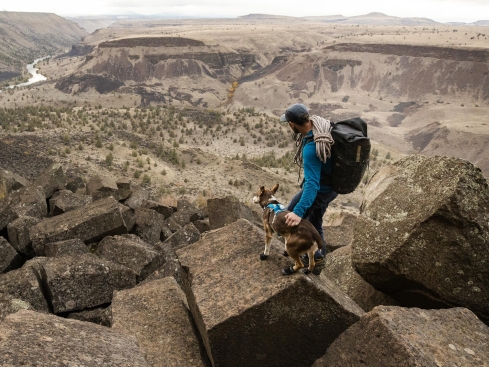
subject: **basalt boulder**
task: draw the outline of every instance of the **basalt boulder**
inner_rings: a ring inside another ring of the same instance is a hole
[[[118,189],[118,196],[119,200],[124,200],[128,198],[132,193],[132,191],[131,180],[126,178],[121,178],[116,181],[116,185]]]
[[[377,290],[363,279],[352,267],[351,258],[351,244],[337,249],[333,252],[326,255],[326,264],[324,269],[321,273],[320,278],[327,278],[332,281],[347,295],[360,306],[363,310],[367,312],[371,310],[376,306],[381,305],[397,305],[397,302],[389,296]]]
[[[100,259],[94,255],[88,254],[84,255],[66,256],[56,258],[48,258],[42,266],[41,275],[43,283],[46,287],[49,299],[54,313],[62,313],[72,311],[81,310],[106,304],[111,302],[114,291],[134,287],[136,283],[136,275],[134,271],[128,268],[104,259]]]
[[[163,227],[163,228],[167,228],[171,233],[174,233],[181,229],[182,227],[175,219],[173,215],[164,220]]]
[[[9,194],[14,191],[26,186],[30,185],[29,181],[21,176],[11,171],[6,170],[0,167],[0,201],[4,198]]]
[[[44,255],[47,257],[56,257],[74,255],[80,255],[89,253],[89,249],[84,242],[77,238],[74,239],[48,243],[44,245]]]
[[[55,193],[49,201],[49,216],[51,217],[62,214],[71,210],[86,206],[86,205],[90,204],[93,200],[91,196],[74,193],[68,190],[60,190]]]
[[[33,183],[33,186],[38,186],[42,187],[46,199],[51,198],[56,191],[64,189],[66,184],[66,178],[61,164],[57,163],[45,169],[36,179]]]
[[[6,239],[0,236],[0,273],[4,273],[21,266],[22,264],[22,260],[20,256],[14,248],[10,244]]]
[[[354,227],[355,225],[357,216],[352,214],[342,214],[339,219],[330,225],[323,227],[324,238],[328,251],[334,251],[337,249],[351,244],[353,240]]]
[[[368,313],[341,335],[329,348],[324,356],[315,362],[314,367],[340,367],[361,366],[380,367],[461,366],[467,367],[476,366],[488,366],[489,356],[489,327],[480,321],[470,310],[463,308],[455,308],[443,310],[424,310],[416,308],[409,309],[391,306],[378,306]]]
[[[102,326],[76,320],[71,320],[51,315],[47,315],[27,310],[23,310],[6,317],[0,325],[0,366],[78,366],[103,367],[150,367],[138,346],[135,338],[112,330]]]
[[[141,208],[137,208],[134,213],[134,218],[135,222],[134,233],[142,239],[147,242],[153,245],[160,241],[161,232],[164,220],[163,216],[155,211],[150,209]]]
[[[241,218],[253,222],[254,218],[250,208],[242,203],[237,198],[230,196],[223,198],[216,198],[207,200],[207,208],[209,219],[209,226],[211,230],[223,227]]]
[[[72,168],[68,168],[65,173],[66,184],[65,187],[68,190],[74,193],[78,192],[78,190],[85,192],[86,192],[86,185],[81,174],[78,169]]]
[[[124,219],[120,204],[112,197],[108,197],[94,202],[84,207],[76,209],[54,217],[46,219],[35,226],[30,228],[30,237],[35,251],[38,256],[44,256],[44,247],[46,243],[60,241],[77,238],[85,242],[86,244],[97,241],[108,235],[114,235],[128,233],[128,225]]]
[[[141,207],[144,201],[150,199],[150,192],[142,188],[136,188],[132,193],[124,202],[124,206],[125,205],[129,207],[133,210],[137,209],[137,208]]]
[[[163,215],[165,219],[169,218],[173,213],[174,211],[172,207],[170,206],[163,205],[157,202],[150,200],[144,200],[141,206],[143,208],[151,209]]]
[[[127,228],[127,232],[131,232],[133,229],[135,225],[135,217],[133,211],[128,207],[120,203],[119,204],[119,209],[120,211],[126,227]]]
[[[86,185],[86,194],[92,196],[94,201],[111,196],[118,200],[119,200],[118,191],[119,190],[116,181],[110,178],[103,176],[92,176],[88,181]]]
[[[198,230],[202,233],[206,232],[210,230],[210,226],[209,219],[207,218],[199,220],[198,220],[194,222],[193,223]]]
[[[142,241],[135,241],[131,238],[120,236],[106,236],[98,245],[96,255],[100,257],[122,265],[131,269],[136,273],[138,283],[164,264],[164,255],[158,251],[152,246]]]
[[[153,281],[132,289],[115,292],[112,304],[112,329],[130,335],[134,335],[149,364],[153,366],[209,366],[203,359],[196,330],[193,328],[190,313],[186,305],[187,301],[185,295],[176,282],[171,276],[163,279]]]
[[[12,246],[21,254],[27,257],[32,257],[35,255],[34,251],[32,247],[32,243],[29,232],[29,229],[34,226],[41,222],[41,219],[27,216],[23,216],[19,218],[8,224],[7,229],[9,239]]]
[[[175,252],[171,246],[165,243],[160,243],[159,247],[164,255],[165,259],[164,265],[150,275],[140,284],[144,284],[150,282],[154,280],[161,279],[168,277],[173,277],[179,285],[185,292],[187,295],[190,291],[189,284],[187,274],[181,264]]]
[[[177,211],[171,215],[171,219],[183,227],[187,224],[203,218],[203,215],[199,208],[198,208],[193,204],[189,201],[185,199],[181,199],[177,201]]]
[[[30,266],[25,266],[21,268],[14,270],[4,274],[0,274],[0,293],[9,294],[15,299],[19,299],[30,304],[35,310],[46,312],[50,312],[50,310],[42,289],[40,281],[41,281],[40,276],[36,269]]]
[[[200,239],[201,235],[200,231],[196,227],[193,223],[189,223],[171,235],[165,242],[171,245],[174,250],[195,242],[196,242]]]
[[[290,265],[291,260],[281,255],[284,245],[273,239],[271,254],[267,261],[260,261],[259,256],[263,249],[264,232],[247,220],[241,219],[225,227],[207,233],[200,241],[177,250],[178,258],[188,273],[190,288],[187,297],[194,318],[213,366],[296,366],[309,366],[326,351],[327,347],[345,330],[359,320],[364,313],[353,301],[342,293],[331,281],[319,281],[315,276],[307,276],[301,273],[285,276],[281,276],[281,269]]]
[[[17,312],[24,309],[28,310],[32,310],[33,308],[29,303],[24,301],[20,299],[15,298],[8,294],[0,293],[0,324],[5,317],[9,315]]]
[[[487,181],[478,168],[466,161],[451,157],[426,157],[415,155],[404,158],[393,165],[377,171],[366,188],[361,214],[358,218],[355,228],[352,256],[352,262],[355,269],[362,277],[376,288],[392,296],[403,306],[427,308],[436,308],[457,305],[467,307],[484,319],[489,320],[489,189]]]
[[[9,223],[22,216],[29,216],[37,218],[43,218],[47,216],[47,205],[44,192],[41,187],[31,186],[27,186],[11,193],[6,199],[7,200],[0,201],[0,231],[6,228]]]
[[[72,312],[67,315],[67,318],[86,322],[90,322],[107,327],[111,327],[112,321],[111,306],[106,307],[102,306],[76,312]]]

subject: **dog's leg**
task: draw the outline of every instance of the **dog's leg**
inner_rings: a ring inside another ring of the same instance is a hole
[[[294,266],[282,269],[282,275],[289,275],[294,273],[298,271],[299,269],[304,268],[304,266],[302,262],[298,253],[294,251],[291,252],[290,249],[288,252],[290,256],[294,261]]]
[[[314,270],[315,264],[314,255],[317,249],[318,248],[316,243],[314,243],[314,244],[307,252],[308,257],[309,259],[309,263],[308,268],[303,270],[304,274],[308,274]]]
[[[289,255],[287,251],[287,239],[289,238],[284,236],[285,242],[283,256],[288,257],[289,257]]]
[[[269,255],[271,244],[272,233],[271,229],[267,226],[265,228],[265,248],[263,253],[261,254],[260,255],[260,259],[263,260],[267,259]]]

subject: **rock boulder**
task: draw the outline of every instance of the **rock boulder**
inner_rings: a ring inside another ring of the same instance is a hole
[[[198,336],[192,325],[191,317],[186,305],[185,295],[176,282],[171,276],[163,279],[153,281],[129,290],[118,291],[114,295],[112,306],[112,329],[135,336],[141,349],[144,353],[148,362],[152,366],[208,366],[202,359]]]
[[[109,197],[92,203],[88,205],[45,220],[35,226],[30,228],[30,237],[35,251],[38,256],[44,256],[44,246],[46,243],[78,238],[87,243],[94,242],[99,240],[106,236],[127,233],[128,229],[121,212],[120,204],[113,197]]]
[[[142,241],[135,241],[131,238],[120,236],[106,236],[99,244],[96,254],[100,257],[122,265],[131,269],[136,273],[138,283],[164,264],[165,259],[163,254],[159,252],[152,246]]]
[[[259,261],[259,254],[263,251],[264,232],[246,220],[241,219],[225,227],[208,233],[199,241],[176,251],[183,268],[187,269],[190,287],[187,298],[208,354],[214,367],[223,366],[309,366],[326,351],[327,347],[344,331],[365,313],[330,281],[318,281],[314,275],[310,277],[299,273],[288,276],[281,276],[281,269],[290,265],[290,260],[282,256],[283,244],[273,239],[271,254],[267,261]]]
[[[383,367],[452,366],[489,366],[489,327],[485,325],[468,309],[460,308],[441,310],[425,310],[414,308],[410,309],[391,306],[379,306],[364,316],[361,320],[346,331],[330,346],[325,355],[315,363],[312,367],[341,367],[360,366]]]
[[[242,203],[237,198],[230,196],[223,198],[216,198],[207,200],[207,207],[209,219],[209,226],[211,230],[214,229],[220,228],[237,220],[243,218],[253,223],[254,219],[251,209]]]
[[[49,216],[51,217],[62,214],[71,210],[78,208],[83,207],[91,203],[93,199],[91,196],[74,193],[68,190],[60,190],[62,191],[57,191],[49,201]]]
[[[90,254],[85,255],[67,256],[56,258],[48,258],[43,265],[41,272],[42,281],[48,292],[48,296],[54,313],[61,313],[99,306],[111,302],[113,291],[133,287],[136,283],[136,274],[131,269]]]
[[[355,227],[352,257],[353,266],[362,277],[375,287],[394,297],[401,305],[409,307],[436,308],[457,305],[467,307],[484,319],[489,321],[489,186],[480,170],[467,161],[451,157],[426,157],[415,155],[404,158],[393,165],[379,170],[371,179],[366,189],[362,210]]]
[[[22,260],[20,256],[14,248],[10,244],[6,239],[0,236],[0,273],[4,273],[14,269],[22,265]]]
[[[108,328],[90,323],[66,319],[52,315],[47,315],[31,311],[23,310],[8,316],[0,325],[0,366],[63,366],[118,367],[149,367],[134,338],[114,331]]]
[[[86,194],[92,196],[94,201],[109,197],[110,196],[114,197],[117,200],[119,200],[117,183],[113,180],[107,177],[103,176],[92,176],[88,181],[86,185]]]
[[[320,278],[327,278],[334,282],[341,290],[360,306],[363,310],[367,312],[379,305],[397,305],[396,301],[387,295],[377,290],[363,279],[352,267],[351,258],[351,244],[337,249],[333,252],[326,255],[326,264],[324,269],[321,273]]]

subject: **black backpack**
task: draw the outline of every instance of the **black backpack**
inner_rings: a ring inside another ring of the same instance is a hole
[[[347,194],[353,192],[360,183],[364,174],[369,165],[370,147],[371,149],[370,140],[367,135],[367,125],[363,119],[359,118],[353,118],[334,123],[331,132],[334,142],[331,153],[333,166],[332,171],[332,184],[333,190],[339,194]]]
[[[334,141],[331,150],[331,157],[333,166],[331,175],[326,175],[321,177],[321,184],[332,186],[333,190],[339,194],[347,194],[353,192],[360,183],[363,176],[369,164],[370,148],[370,140],[367,135],[367,124],[360,118],[354,118],[346,120],[340,121],[332,124],[331,134]],[[305,142],[313,141],[312,137]]]

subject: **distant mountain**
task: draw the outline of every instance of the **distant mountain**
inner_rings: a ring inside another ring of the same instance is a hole
[[[0,82],[22,75],[25,65],[40,57],[51,55],[58,53],[70,48],[88,34],[87,32],[74,23],[55,14],[51,13],[13,12],[0,11]]]
[[[67,17],[65,18],[75,23],[79,26],[84,29],[89,33],[93,33],[95,30],[109,27],[112,24],[118,21],[123,19],[127,19],[127,17],[115,16],[109,16],[105,17],[97,16],[93,17],[87,16],[81,17]]]
[[[239,16],[236,18],[241,19],[252,19],[256,20],[271,19],[287,19],[294,18],[299,19],[296,17],[287,16],[268,14],[247,14],[249,15]]]
[[[385,26],[394,25],[433,25],[442,24],[427,18],[404,18],[392,16],[377,12],[373,12],[368,14],[364,15],[350,17],[340,22],[347,24],[374,25],[387,25]]]
[[[348,24],[371,25],[409,25],[407,26],[416,25],[435,25],[442,24],[427,18],[404,18],[391,16],[378,12],[373,12],[371,13],[357,16],[347,17],[340,15],[311,16],[303,17],[294,17],[264,14],[250,14],[238,17],[238,19],[243,19],[262,20],[271,19],[275,20],[280,19],[291,19],[302,20],[325,23],[339,23]]]
[[[489,20],[481,20],[471,23],[471,25],[480,26],[489,26]]]

